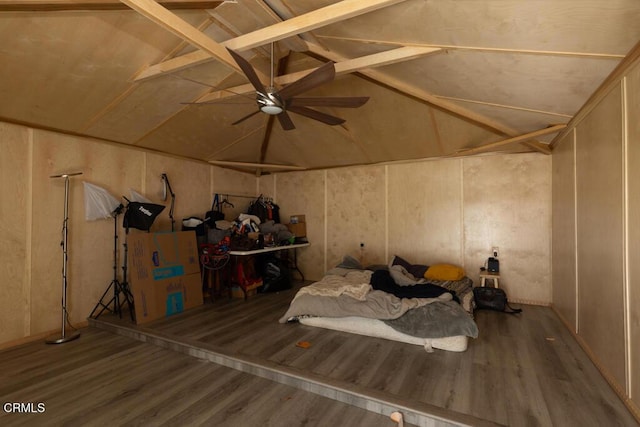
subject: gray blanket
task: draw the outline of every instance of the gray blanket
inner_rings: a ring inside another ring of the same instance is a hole
[[[354,269],[335,268],[324,279],[309,286],[319,288],[312,292],[299,291],[286,312],[279,320],[280,324],[296,320],[301,317],[342,317],[355,316],[382,320],[397,331],[421,338],[439,338],[462,335],[476,338],[478,334],[477,326],[470,315],[457,303],[453,301],[450,293],[445,293],[437,298],[398,298],[391,294],[377,290],[371,290],[362,298],[355,298],[344,292],[345,287],[363,285],[357,279],[358,275],[353,276]],[[460,291],[463,296],[471,286],[471,280],[446,283]]]
[[[457,303],[453,301],[448,301],[444,302],[436,302],[410,310],[400,317],[383,321],[397,331],[410,335],[422,338],[439,338],[462,335],[477,338],[478,334],[478,329],[476,324],[462,307]]]
[[[291,303],[288,310],[280,319],[280,323],[284,323],[298,316],[312,316],[335,317],[357,316],[378,319],[393,319],[401,316],[412,309],[438,301],[444,301],[451,300],[451,295],[447,293],[437,298],[425,299],[420,298],[401,299],[383,291],[373,290],[368,293],[365,300],[359,300],[346,295],[336,297],[326,296],[320,296],[305,294],[297,296]]]

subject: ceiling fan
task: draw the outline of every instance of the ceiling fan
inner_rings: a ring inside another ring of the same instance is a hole
[[[270,86],[265,87],[258,77],[250,63],[237,53],[230,49],[227,49],[246,76],[256,91],[256,100],[258,109],[233,123],[235,125],[261,112],[277,117],[280,124],[284,130],[292,130],[296,128],[287,112],[291,112],[331,125],[343,124],[345,120],[308,107],[325,107],[356,108],[362,106],[368,101],[370,97],[295,97],[297,95],[329,82],[335,78],[335,68],[333,62],[326,63],[307,75],[279,90],[275,88],[273,81],[273,44],[271,50],[271,79]]]

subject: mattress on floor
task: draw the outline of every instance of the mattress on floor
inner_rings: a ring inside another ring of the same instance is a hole
[[[423,346],[427,352],[431,352],[435,349],[457,352],[462,352],[466,351],[468,343],[468,337],[463,335],[452,336],[441,338],[420,338],[405,334],[394,329],[380,320],[353,316],[334,318],[326,317],[302,317],[298,319],[301,324],[357,334],[396,341]]]

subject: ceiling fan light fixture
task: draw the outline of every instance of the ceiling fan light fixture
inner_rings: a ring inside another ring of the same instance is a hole
[[[279,106],[275,105],[264,105],[260,107],[260,110],[265,113],[271,115],[275,115],[279,114],[283,112],[283,108]]]
[[[306,92],[316,87],[334,80],[336,73],[334,63],[330,61],[304,76],[280,89],[274,88],[273,43],[271,45],[270,65],[271,77],[269,86],[265,86],[250,63],[240,55],[231,49],[226,48],[256,91],[256,100],[258,109],[232,124],[237,124],[261,112],[272,116],[276,116],[283,130],[292,130],[296,128],[287,112],[292,112],[323,123],[334,126],[342,124],[345,120],[308,107],[331,107],[356,108],[361,106],[368,101],[369,97],[296,97],[296,95]]]

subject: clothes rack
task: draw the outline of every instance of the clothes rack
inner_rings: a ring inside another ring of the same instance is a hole
[[[226,193],[216,192],[218,193],[214,193],[214,195],[217,194],[220,196],[228,197],[241,198],[256,199],[260,198],[265,199],[272,200],[272,198],[268,198],[262,195],[252,196],[245,195],[241,195]]]

